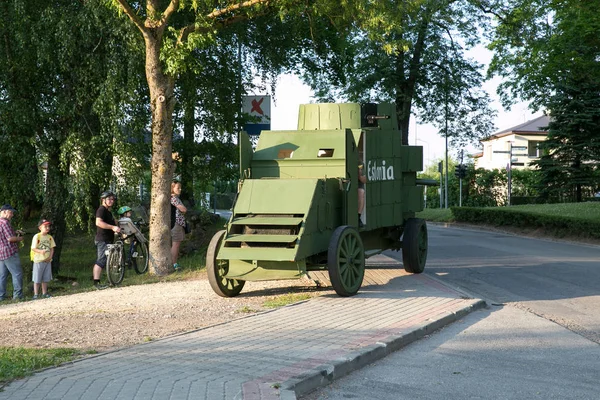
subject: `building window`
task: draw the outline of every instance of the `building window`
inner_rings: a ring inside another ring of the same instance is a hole
[[[533,157],[539,157],[539,145],[540,141],[528,141],[528,156]]]

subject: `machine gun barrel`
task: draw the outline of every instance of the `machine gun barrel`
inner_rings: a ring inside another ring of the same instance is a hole
[[[416,185],[429,186],[439,186],[439,182],[437,180],[431,179],[427,179],[417,178],[416,181]]]
[[[388,115],[367,115],[366,118],[369,124],[373,124],[375,120],[379,120],[388,119],[391,117]]]

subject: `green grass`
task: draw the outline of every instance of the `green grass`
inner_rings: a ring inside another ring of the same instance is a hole
[[[600,202],[586,202],[582,203],[567,203],[551,204],[527,205],[511,206],[510,209],[528,212],[537,214],[563,216],[563,217],[584,218],[590,220],[600,221]]]
[[[16,379],[31,375],[34,371],[45,368],[59,365],[63,363],[71,361],[85,354],[78,350],[69,348],[53,349],[31,349],[19,347],[18,348],[0,347],[0,384]]]
[[[450,209],[431,208],[427,208],[422,211],[417,213],[415,217],[424,219],[428,221],[437,222],[451,222],[455,220]]]
[[[501,209],[520,211],[544,215],[551,215],[576,218],[584,218],[590,220],[595,220],[600,221],[600,202],[586,202],[584,203],[569,203],[549,204],[527,205],[522,205],[507,207],[500,207]],[[415,216],[434,222],[454,222],[454,217],[450,209],[428,208],[419,213]]]
[[[94,233],[83,231],[67,232],[62,246],[60,271],[49,284],[49,292],[54,296],[66,295],[93,290],[92,268],[96,257],[96,248],[94,244]],[[133,269],[126,270],[125,277],[120,286],[125,286],[196,279],[202,274],[205,267],[206,248],[208,243],[216,231],[222,229],[226,221],[222,220],[212,226],[205,226],[203,235],[199,237],[197,233],[187,236],[187,241],[194,242],[187,254],[183,252],[187,242],[183,242],[181,255],[178,262],[183,268],[176,273],[160,277],[147,274],[137,275]],[[19,250],[21,265],[24,271],[23,284],[23,293],[27,299],[31,299],[33,295],[33,289],[31,281],[32,273],[32,264],[29,255],[33,233],[37,232],[36,219],[19,224],[18,229],[25,229],[28,233]],[[7,288],[7,298],[12,296],[12,283],[9,277]],[[106,283],[106,276],[104,272],[101,279]]]
[[[291,294],[286,294],[274,297],[274,298],[266,300],[263,304],[264,307],[269,308],[276,308],[312,298],[313,296],[308,293],[289,293]]]

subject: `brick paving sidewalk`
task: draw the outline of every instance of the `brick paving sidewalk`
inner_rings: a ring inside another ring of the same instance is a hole
[[[210,400],[229,399],[250,400],[291,399],[371,362],[457,319],[483,304],[482,300],[472,299],[425,275],[407,275],[385,257],[381,256],[370,263],[374,268],[367,270],[366,285],[355,297],[323,296],[312,300],[195,331],[103,354],[39,372],[31,377],[13,382],[0,391],[0,399],[20,400],[49,399],[81,400],[104,399],[203,399]]]

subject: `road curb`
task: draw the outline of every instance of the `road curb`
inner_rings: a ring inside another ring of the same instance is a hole
[[[415,341],[440,329],[445,326],[462,318],[473,311],[486,307],[486,302],[478,299],[475,303],[454,312],[448,313],[433,321],[425,323],[409,332],[403,334],[390,336],[383,340],[349,353],[328,363],[312,369],[294,377],[282,383],[279,398],[283,400],[295,400],[299,396],[306,394],[320,387],[325,386],[346,375],[385,357]]]

